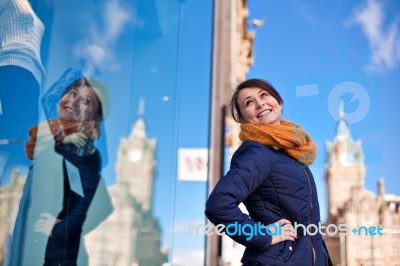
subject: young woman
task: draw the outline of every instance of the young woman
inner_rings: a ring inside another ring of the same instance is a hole
[[[226,175],[221,178],[207,200],[205,214],[214,225],[225,224],[226,233],[233,239],[246,247],[242,260],[243,266],[258,265],[311,265],[316,266],[329,265],[330,261],[328,253],[320,233],[314,230],[320,221],[319,206],[314,178],[308,167],[314,161],[316,153],[316,147],[308,134],[298,125],[286,120],[281,119],[283,100],[273,86],[267,82],[259,79],[250,79],[238,85],[231,100],[231,112],[234,119],[241,124],[240,138],[243,142],[232,157],[230,169]],[[243,202],[248,211],[249,215],[242,212],[238,205]],[[300,224],[304,226],[294,231],[295,224]],[[308,233],[306,228],[311,228]]]
[[[30,138],[26,145],[27,156],[34,161],[25,184],[14,231],[10,265],[61,265],[65,266],[74,265],[88,265],[88,260],[84,245],[83,236],[88,232],[93,229],[111,213],[112,209],[111,202],[103,200],[104,206],[96,206],[94,211],[90,213],[89,208],[93,209],[95,194],[108,197],[107,191],[101,182],[101,156],[94,143],[100,136],[99,124],[107,112],[108,103],[105,88],[99,83],[93,80],[82,77],[72,81],[62,93],[58,105],[58,112],[59,116],[31,128],[29,132]]]

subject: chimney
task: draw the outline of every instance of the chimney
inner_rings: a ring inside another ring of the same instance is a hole
[[[378,195],[379,197],[383,197],[385,193],[385,183],[383,178],[381,177],[378,182]]]

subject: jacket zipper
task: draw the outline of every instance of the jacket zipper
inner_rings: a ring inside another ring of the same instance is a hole
[[[308,174],[307,173],[306,169],[302,166],[301,167],[305,173],[309,188],[310,200],[310,217],[312,222],[313,220],[313,207],[312,196],[313,196],[312,192],[312,188],[310,179]],[[315,266],[316,264],[316,258],[315,249],[313,245],[312,240],[310,236],[308,236],[308,237],[312,251],[312,266]]]

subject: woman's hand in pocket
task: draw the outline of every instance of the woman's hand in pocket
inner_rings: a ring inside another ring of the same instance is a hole
[[[270,226],[269,229],[273,229],[269,231],[273,234],[272,238],[271,245],[274,245],[283,241],[295,241],[296,238],[297,240],[297,235],[290,221],[286,219],[281,219],[274,223],[275,226]],[[279,230],[277,234],[273,231],[271,231],[274,230],[278,229]]]

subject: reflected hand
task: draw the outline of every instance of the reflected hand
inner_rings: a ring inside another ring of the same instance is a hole
[[[39,216],[39,217],[34,226],[34,230],[35,232],[39,232],[51,237],[51,233],[53,228],[55,224],[59,223],[62,220],[58,219],[49,213],[45,212]]]
[[[289,220],[285,219],[281,219],[274,223],[276,229],[277,228],[280,226],[281,226],[281,235],[272,236],[271,246],[272,245],[288,240],[291,241],[295,241],[296,238],[297,240],[297,235],[295,231],[294,233],[294,229]]]
[[[87,137],[82,133],[78,132],[79,133],[73,133],[66,136],[64,138],[62,142],[62,143],[67,144],[73,144],[79,148],[83,148],[85,146]]]

